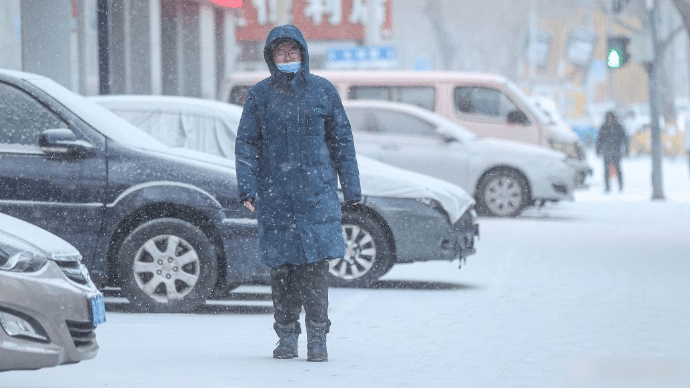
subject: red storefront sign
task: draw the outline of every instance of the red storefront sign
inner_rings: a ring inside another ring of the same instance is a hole
[[[242,5],[242,0],[210,0],[210,2],[220,6],[231,8],[240,8]]]
[[[265,40],[269,32],[274,26],[277,21],[278,10],[277,7],[277,1],[265,0],[244,0],[240,9],[240,13],[237,22],[238,27],[236,33],[236,41],[258,41]]]
[[[349,40],[360,41],[364,40],[366,20],[369,11],[367,1],[376,1],[374,14],[378,20],[382,35],[389,33],[392,29],[392,0],[292,0],[292,23],[301,29],[306,39],[313,40]],[[278,0],[244,0],[242,6],[236,36],[238,41],[251,41],[264,40],[271,28],[275,26],[279,17]]]

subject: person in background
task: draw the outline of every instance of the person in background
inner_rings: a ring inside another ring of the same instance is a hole
[[[298,336],[301,331],[299,319],[302,308],[305,312],[308,361],[328,361],[326,339],[331,323],[328,317],[328,259],[344,257],[345,249],[341,221],[341,207],[337,192],[339,176],[344,201],[356,205],[361,201],[359,174],[350,124],[337,91],[329,80],[310,74],[307,44],[300,30],[291,24],[274,27],[269,33],[264,48],[264,57],[271,75],[253,86],[248,94],[240,121],[236,143],[236,167],[240,200],[252,211],[257,211],[261,256],[263,263],[270,267],[271,286],[274,311],[274,329],[279,339],[273,358],[286,359],[298,356]]]
[[[623,152],[628,155],[628,138],[624,129],[612,111],[608,111],[605,115],[605,120],[599,131],[596,143],[596,153],[603,157],[604,167],[604,171],[605,191],[609,193],[610,189],[609,181],[612,167],[617,177],[619,185],[619,190],[623,191],[623,177],[620,163]]]

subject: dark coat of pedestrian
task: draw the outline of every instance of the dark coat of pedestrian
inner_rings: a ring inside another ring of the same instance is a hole
[[[628,154],[628,138],[623,127],[618,121],[614,113],[610,111],[606,113],[605,120],[599,131],[596,143],[596,153],[603,157],[604,165],[604,173],[605,189],[608,193],[610,189],[609,181],[612,167],[614,169],[617,176],[620,190],[623,191],[623,177],[620,163],[623,153]]]
[[[236,143],[236,167],[240,198],[249,209],[257,212],[262,263],[270,267],[275,321],[274,328],[280,339],[274,354],[275,359],[297,357],[297,339],[300,332],[299,315],[304,306],[308,341],[308,361],[327,361],[325,335],[331,326],[328,317],[328,259],[344,257],[345,249],[341,221],[341,207],[337,192],[339,178],[344,201],[354,203],[361,201],[359,175],[351,129],[338,92],[329,81],[310,73],[307,43],[299,29],[291,25],[283,25],[270,30],[264,49],[264,57],[270,71],[270,76],[256,84],[249,92],[240,121]]]

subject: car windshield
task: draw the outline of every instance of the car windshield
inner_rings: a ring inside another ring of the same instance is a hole
[[[439,132],[444,135],[451,135],[461,141],[465,141],[475,139],[477,136],[464,127],[460,125],[443,116],[436,114],[424,112],[419,112],[424,115],[427,120],[434,123],[437,127]]]
[[[553,125],[557,125],[557,121],[555,117],[552,116],[552,112],[551,112],[545,107],[536,103],[535,103],[537,108],[540,112],[544,114],[544,115],[548,120],[548,124]]]
[[[155,150],[169,149],[166,145],[162,143],[103,107],[71,91],[54,81],[46,78],[36,78],[28,80],[33,84],[52,96],[64,106],[89,124],[95,129],[108,138],[120,143],[134,147]]]
[[[506,85],[509,90],[519,99],[521,103],[536,119],[541,125],[552,125],[552,120],[539,109],[535,107],[528,96],[516,85],[511,82],[507,82]]]

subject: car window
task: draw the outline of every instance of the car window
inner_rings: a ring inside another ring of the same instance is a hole
[[[478,87],[456,87],[454,93],[454,101],[456,111],[462,114],[476,115],[480,116],[500,118],[507,118],[508,113],[517,109],[515,105],[505,94],[498,90],[492,88]]]
[[[7,144],[18,145],[31,148],[38,148],[38,138],[40,133],[48,129],[57,128],[68,128],[68,125],[56,114],[31,96],[16,87],[6,84],[0,82],[0,121],[1,125],[0,138],[0,143]]]
[[[416,105],[430,110],[434,110],[435,100],[435,89],[430,86],[354,86],[349,88],[348,93],[348,98],[360,100],[363,99],[384,100],[400,102]]]
[[[236,86],[232,87],[228,101],[230,103],[238,105],[243,106],[248,95],[249,94],[250,86]]]
[[[380,133],[425,137],[435,137],[436,135],[432,124],[421,119],[402,112],[385,110],[374,111],[374,118]]]
[[[374,118],[373,114],[364,109],[346,109],[347,116],[350,122],[353,131],[374,132],[378,131]]]
[[[367,87],[363,86],[356,86],[354,87],[350,87],[348,91],[348,98],[355,100],[355,99],[359,100],[363,99],[372,100],[391,100],[390,88],[382,86],[371,86]]]
[[[101,134],[119,143],[128,145],[133,147],[154,150],[166,150],[169,148],[157,140],[105,108],[90,100],[81,95],[75,93],[54,81],[43,77],[38,77],[29,81],[57,100],[66,108],[78,116]]]

